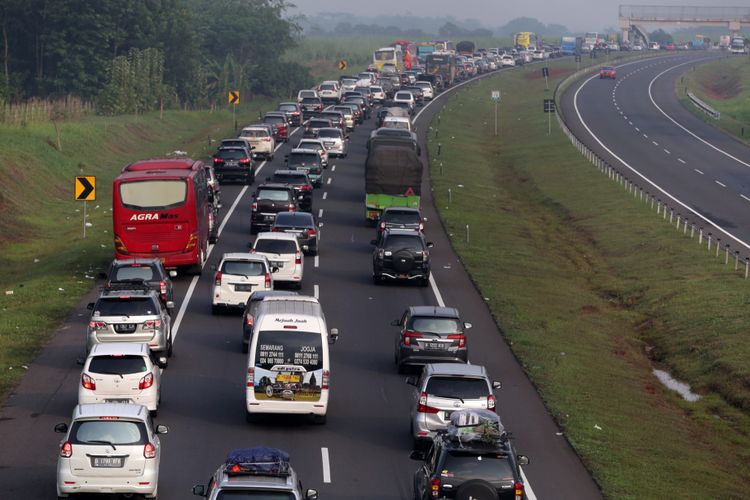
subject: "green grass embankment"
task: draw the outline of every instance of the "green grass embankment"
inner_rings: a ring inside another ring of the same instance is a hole
[[[718,127],[744,141],[750,143],[750,59],[746,56],[730,56],[730,57],[704,64],[698,64],[690,68],[676,83],[676,92],[684,106],[701,119]],[[692,103],[685,93],[690,91],[713,108],[721,113],[721,117],[718,121],[708,116]]]
[[[750,366],[750,338],[747,334],[747,308],[750,301],[750,282],[690,239],[587,163],[552,120],[552,134],[547,136],[547,117],[542,111],[542,99],[549,96],[537,66],[504,73],[471,86],[449,101],[428,137],[435,202],[453,244],[490,307],[498,323],[561,428],[609,498],[742,498],[750,487],[750,437]],[[691,404],[661,385],[651,372],[655,366],[666,369],[704,396]],[[550,63],[551,87],[576,68],[571,60]],[[489,97],[492,90],[502,90],[499,136],[493,136],[493,107]],[[465,240],[465,225],[470,225],[470,245]]]
[[[158,112],[141,116],[93,117],[59,123],[61,150],[56,147],[55,129],[51,123],[35,123],[20,127],[0,126],[0,285],[0,399],[4,399],[16,379],[82,296],[94,286],[94,278],[112,257],[111,208],[111,187],[113,179],[124,165],[135,160],[167,154],[177,150],[188,152],[194,158],[206,159],[217,144],[208,141],[234,136],[231,111],[168,111],[160,121]],[[83,240],[83,202],[73,201],[73,181],[75,175],[95,175],[97,184],[97,200],[87,204],[90,226]],[[257,121],[258,111],[272,105],[268,99],[245,105],[238,109],[238,124]],[[84,332],[71,332],[82,340]]]

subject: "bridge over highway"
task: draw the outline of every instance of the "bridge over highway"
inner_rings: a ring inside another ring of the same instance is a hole
[[[619,26],[622,31],[622,41],[628,41],[631,30],[645,35],[646,31],[641,27],[644,25],[686,25],[727,27],[728,31],[734,34],[745,28],[750,28],[750,7],[694,6],[656,6],[634,5],[619,5]]]

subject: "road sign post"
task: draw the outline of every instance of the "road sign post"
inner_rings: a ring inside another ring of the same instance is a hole
[[[240,90],[230,90],[228,93],[228,103],[233,105],[233,124],[235,132],[237,131],[236,110],[236,105],[240,103]]]
[[[551,135],[551,113],[556,113],[556,105],[554,99],[544,99],[544,111],[548,117],[548,135]]]
[[[338,62],[338,66],[341,71],[345,71],[348,65],[348,64],[346,60],[341,60]]]
[[[494,102],[495,107],[494,120],[494,135],[497,136],[498,134],[498,105],[501,99],[501,94],[499,90],[494,90],[491,94],[491,98]]]
[[[96,180],[95,176],[76,176],[74,180],[74,199],[77,201],[83,201],[83,238],[86,239],[87,219],[87,201],[96,201]]]
[[[549,68],[546,66],[542,68],[542,74],[545,79],[545,91],[548,91],[549,89],[548,80],[549,72]]]

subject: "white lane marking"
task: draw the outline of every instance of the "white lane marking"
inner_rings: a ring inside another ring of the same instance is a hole
[[[331,170],[332,172],[336,170],[336,165],[333,165],[331,168]]]
[[[656,146],[660,145],[655,141],[652,141],[652,143]]]
[[[635,130],[638,132],[640,132],[640,129],[637,127],[635,127]]]
[[[325,192],[324,191],[322,198],[323,200],[327,199],[327,194],[329,193]]]
[[[573,102],[577,117],[581,123],[594,140],[614,158],[653,187],[689,212],[693,213],[732,239],[746,248],[750,250],[750,244],[749,244],[725,230],[712,220],[692,208],[668,192],[629,164],[605,145],[599,137],[595,135],[587,123],[583,119],[578,104],[578,100],[579,94],[585,85],[589,83],[593,80],[594,76],[584,80],[576,90]],[[686,64],[696,61],[691,61]]]
[[[717,180],[714,181],[714,182],[722,187],[726,188],[726,185],[721,182]]]
[[[430,276],[429,281],[437,302],[439,307],[445,307],[445,303],[440,292],[438,288],[433,274],[431,272]]]
[[[317,299],[319,299],[319,286],[318,284],[314,284],[313,292],[313,296]]]
[[[630,120],[629,123],[632,127],[633,123],[632,120],[631,122]]]
[[[529,482],[524,472],[523,468],[519,467],[523,481],[525,486],[525,490],[526,498],[529,500],[537,500],[537,498],[533,491]]]
[[[628,117],[625,115],[622,117],[626,120],[628,120]]]
[[[677,161],[683,164],[687,163],[683,160],[684,159],[679,158],[678,157]]]
[[[332,179],[330,176],[327,180],[327,184],[330,185],[332,180]]]
[[[314,267],[317,268],[319,267],[319,257],[320,256],[316,255],[314,257]]]
[[[644,133],[643,136],[644,138],[648,139],[648,135]]]
[[[666,154],[670,154],[672,153],[668,150],[667,149],[663,149]]]
[[[319,209],[318,216],[319,219],[322,218],[323,214],[323,209],[321,209],[323,208]]]
[[[182,302],[171,331],[173,345],[178,334],[181,323],[193,294],[200,276],[194,276],[191,281],[185,296]],[[224,218],[218,229],[217,234],[220,236],[244,194],[246,193],[248,186],[244,186],[238,194]],[[210,256],[215,245],[210,245],[206,254],[206,264]],[[267,162],[264,160],[256,170],[256,175],[260,172]],[[275,153],[284,143],[279,143],[274,150]],[[291,132],[290,136],[297,132],[300,128],[297,128]]]
[[[695,170],[694,168],[694,171],[702,175],[704,175],[704,172],[696,168]]]
[[[323,483],[331,483],[331,479],[330,464],[328,448],[326,447],[322,447],[321,450],[322,463],[323,475]]]
[[[747,201],[750,201],[750,198],[742,194],[740,194],[740,198],[741,197]]]

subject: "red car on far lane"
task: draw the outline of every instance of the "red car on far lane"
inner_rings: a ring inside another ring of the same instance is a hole
[[[616,78],[616,69],[613,67],[609,66],[605,66],[600,69],[600,79],[605,78],[617,79]]]

